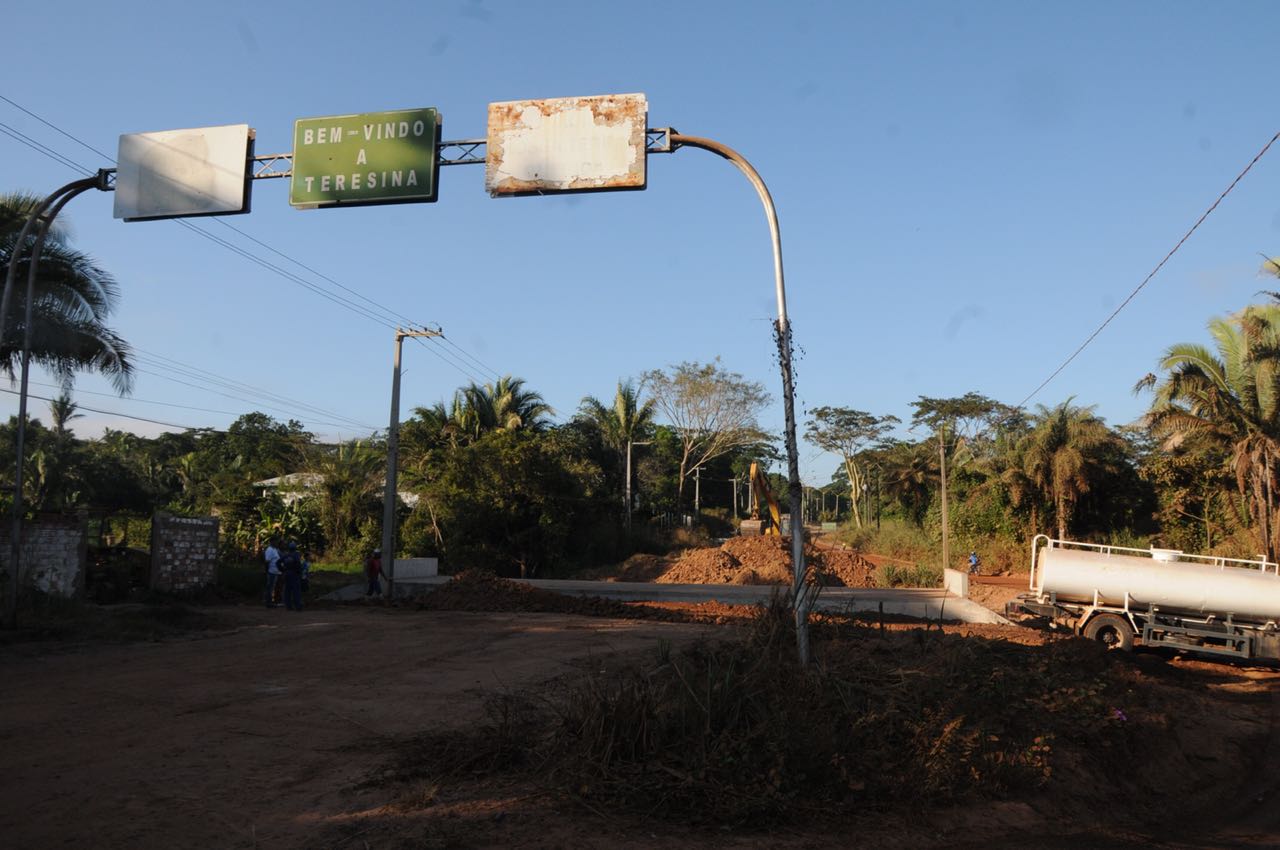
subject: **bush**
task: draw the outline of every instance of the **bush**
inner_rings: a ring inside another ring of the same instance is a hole
[[[889,564],[879,568],[875,574],[876,585],[883,588],[906,587],[937,588],[942,585],[943,574],[942,567],[935,565],[918,563],[913,566],[901,566]]]

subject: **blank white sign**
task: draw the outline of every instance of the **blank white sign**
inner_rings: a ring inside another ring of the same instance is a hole
[[[119,146],[114,211],[114,217],[129,220],[240,213],[248,209],[250,146],[253,133],[247,123],[214,127],[121,135]]]

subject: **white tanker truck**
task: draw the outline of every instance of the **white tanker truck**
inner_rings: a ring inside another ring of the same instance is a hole
[[[1048,618],[1054,626],[1066,626],[1087,638],[1099,640],[1116,649],[1131,650],[1135,643],[1238,658],[1280,659],[1280,570],[1275,563],[1186,554],[1176,550],[1154,549],[1146,550],[1052,539],[1040,534],[1032,542],[1030,592],[1007,604],[1007,613],[1025,613]]]

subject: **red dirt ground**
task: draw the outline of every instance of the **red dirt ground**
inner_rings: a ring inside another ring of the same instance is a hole
[[[525,782],[388,789],[367,786],[402,740],[424,730],[472,723],[485,693],[539,684],[585,665],[615,666],[628,652],[651,651],[658,641],[686,642],[716,626],[658,621],[669,618],[716,624],[737,621],[739,612],[719,606],[629,606],[578,600],[593,617],[537,612],[562,603],[506,585],[471,581],[435,607],[494,607],[500,614],[357,605],[293,613],[250,606],[209,609],[226,627],[198,638],[129,644],[43,642],[0,646],[0,741],[6,764],[0,775],[0,834],[11,847],[450,847],[637,847],[691,845],[725,848],[928,847],[1280,847],[1275,765],[1280,763],[1280,673],[1274,670],[1135,654],[1135,706],[1169,738],[1167,757],[1158,764],[1135,765],[1132,776],[1097,777],[1087,763],[1062,764],[1052,790],[1014,802],[991,802],[933,812],[885,812],[857,823],[827,824],[764,834],[688,833],[678,824],[638,821],[557,801]],[[1017,626],[948,626],[948,633],[1034,644],[1052,638]],[[1164,832],[1134,826],[1134,814],[1168,823]],[[1115,801],[1097,793],[1099,783],[1115,783]]]

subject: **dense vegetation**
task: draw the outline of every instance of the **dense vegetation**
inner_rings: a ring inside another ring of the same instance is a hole
[[[843,522],[852,540],[886,553],[934,551],[948,529],[953,560],[970,547],[989,553],[1019,553],[1034,534],[1275,558],[1280,528],[1280,305],[1269,302],[1209,323],[1214,346],[1172,345],[1135,390],[1150,393],[1150,410],[1141,423],[1113,428],[1076,399],[1019,411],[974,392],[954,398],[919,398],[912,404],[913,440],[890,436],[897,417],[832,405],[815,408],[806,424],[809,439],[841,456],[830,484],[804,493],[808,520]],[[723,534],[746,509],[746,468],[756,459],[781,470],[775,436],[761,432],[756,416],[770,400],[762,387],[716,364],[686,363],[618,384],[612,399],[585,398],[577,414],[558,424],[544,400],[517,377],[461,388],[449,402],[415,408],[401,432],[401,553],[444,556],[454,566],[484,566],[504,574],[547,575],[623,558],[687,515]],[[158,509],[219,516],[229,545],[248,552],[275,530],[334,560],[356,560],[378,543],[385,446],[377,439],[326,446],[296,422],[279,422],[260,412],[245,414],[225,431],[197,430],[145,438],[112,429],[95,439],[79,439],[69,429],[76,405],[65,395],[51,405],[49,425],[30,423],[26,498],[33,513],[88,508],[109,514],[145,516]],[[626,532],[627,461],[631,463],[633,532]],[[12,448],[16,422],[0,427],[0,444]],[[779,499],[787,497],[784,477],[770,477]]]

